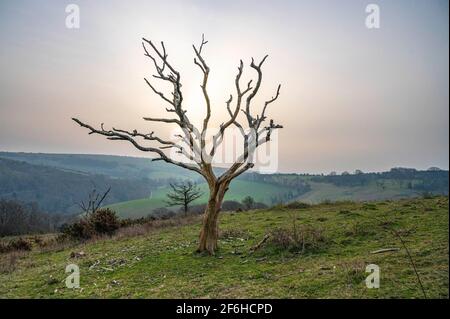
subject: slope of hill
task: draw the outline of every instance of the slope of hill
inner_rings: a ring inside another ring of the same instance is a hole
[[[144,158],[108,155],[68,154],[25,153],[20,152],[16,153],[12,152],[0,152],[0,158],[22,161],[27,163],[40,165],[59,168],[80,173],[81,172],[92,174],[100,174],[118,178],[135,179],[150,178],[155,180],[160,179],[179,178],[179,176],[186,176],[186,178],[194,176],[192,172],[187,172],[183,169],[160,161],[152,162],[150,158]]]
[[[245,196],[251,196],[257,201],[269,205],[271,204],[270,200],[270,196],[279,196],[290,192],[290,187],[244,180],[235,180],[230,184],[230,188],[225,197],[225,200],[241,201]],[[110,205],[108,206],[117,212],[123,218],[133,218],[144,217],[152,213],[152,210],[158,208],[167,206],[165,201],[167,200],[166,194],[170,191],[170,187],[161,187],[152,192],[148,198],[128,201]],[[199,184],[199,188],[203,193],[202,197],[201,197],[192,203],[193,205],[207,202],[208,196],[208,188],[206,183]]]
[[[104,191],[111,186],[111,191],[104,204],[119,202],[137,198],[141,198],[148,195],[151,189],[149,183],[141,181],[112,178],[101,175],[92,175],[65,171],[60,169],[44,166],[27,164],[28,163],[0,158],[0,198],[15,199],[25,202],[36,202],[43,211],[54,213],[76,213],[80,211],[78,205],[81,201],[86,199],[90,191],[95,188],[100,191]]]
[[[422,194],[416,191],[395,185],[390,185],[383,188],[379,187],[374,183],[369,185],[357,186],[339,186],[329,183],[310,182],[311,190],[308,192],[297,197],[296,200],[308,203],[315,204],[327,201],[340,201],[344,200],[363,201],[367,201],[404,198],[416,197]]]
[[[220,246],[216,256],[204,256],[194,253],[198,237],[200,218],[192,220],[187,224],[162,228],[145,228],[122,232],[114,237],[54,251],[35,251],[19,256],[12,270],[0,274],[0,295],[4,298],[264,298],[424,298],[407,254],[400,242],[389,230],[397,231],[405,242],[415,263],[428,298],[449,298],[449,258],[448,197],[437,197],[430,199],[417,199],[385,202],[324,204],[301,210],[267,210],[222,214]],[[306,227],[322,238],[320,245],[302,250],[282,249],[269,241],[253,254],[249,250],[266,235],[281,227],[291,229],[295,217],[297,230]],[[66,266],[73,263],[80,267],[80,289],[65,288]],[[380,288],[368,289],[365,284],[366,268],[371,263],[380,267]],[[85,252],[81,258],[71,258],[71,252]],[[372,253],[384,248],[400,248],[380,253]],[[11,263],[6,256],[0,259],[4,263]]]
[[[18,174],[14,172],[8,172],[6,168],[0,171],[0,190],[0,197],[15,196],[25,201],[35,201],[44,209],[51,212],[61,210],[65,212],[74,212],[75,203],[80,201],[92,187],[87,184],[88,179],[95,181],[97,185],[114,186],[112,196],[106,204],[119,203],[113,206],[122,217],[141,217],[152,213],[153,209],[165,206],[164,200],[170,182],[188,178],[200,183],[204,182],[197,174],[160,161],[154,162],[147,158],[100,155],[20,153],[0,152],[0,158],[36,165],[58,173],[47,174],[44,179],[32,169],[25,174]],[[431,170],[427,171],[418,171],[413,169],[397,168],[388,172],[352,174],[330,176],[299,174],[268,174],[246,173],[237,178],[227,195],[227,200],[239,200],[249,195],[259,201],[269,205],[297,200],[313,203],[341,200],[378,200],[404,198],[419,196],[425,193],[448,195],[449,179],[448,171]],[[207,201],[205,195],[197,204]],[[43,189],[52,189],[48,194]],[[76,192],[77,188],[86,192]],[[200,186],[206,190],[205,183]],[[66,179],[70,177],[70,184]]]
[[[448,195],[448,172],[444,171],[433,172],[425,171],[414,171],[399,176],[394,168],[393,172],[375,173],[345,176],[328,176],[285,174],[262,175],[253,173],[244,175],[232,183],[229,191],[226,195],[226,200],[235,200],[240,201],[246,196],[252,196],[258,201],[270,206],[295,200],[313,204],[329,201],[341,201],[345,200],[360,201],[390,200],[394,199],[418,197],[426,193],[444,195]],[[116,204],[111,206],[115,210],[123,217],[143,217],[151,213],[153,209],[165,206],[165,196],[169,190],[166,186],[155,191],[150,198],[135,200]],[[206,196],[204,196],[195,203],[206,203]],[[200,184],[201,188],[207,193],[206,184]]]

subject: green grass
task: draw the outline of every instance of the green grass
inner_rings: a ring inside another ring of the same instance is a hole
[[[171,227],[154,230],[144,235],[122,239],[108,239],[51,252],[33,251],[19,258],[14,272],[0,274],[0,296],[4,298],[283,298],[423,298],[415,274],[404,249],[380,254],[370,254],[374,250],[391,247],[402,247],[399,241],[384,227],[391,227],[401,233],[414,259],[428,296],[432,298],[449,298],[448,261],[449,257],[448,244],[448,197],[438,197],[430,199],[414,199],[395,201],[377,202],[368,204],[346,202],[319,205],[306,209],[289,211],[284,209],[252,211],[240,213],[222,213],[220,223],[221,229],[236,232],[236,238],[221,238],[220,248],[215,256],[205,256],[194,253],[197,242],[200,220],[188,225]],[[316,250],[307,250],[302,254],[286,251],[267,244],[253,254],[248,251],[268,233],[279,227],[288,227],[292,225],[293,216],[297,216],[297,225],[309,225],[322,231],[326,241]],[[81,289],[64,288],[65,266],[72,263],[79,264],[81,275]],[[366,275],[365,266],[373,263],[381,267],[380,289],[367,289],[364,282]],[[72,251],[84,251],[87,256],[77,259],[69,258]],[[385,226],[380,220],[388,220]]]
[[[225,200],[231,200],[240,201],[247,196],[252,196],[256,201],[270,204],[270,196],[281,194],[284,194],[290,191],[290,188],[271,184],[266,184],[259,182],[236,180],[231,183],[229,191],[226,193]],[[133,218],[144,217],[152,213],[153,209],[166,206],[165,200],[167,200],[166,195],[170,190],[169,186],[157,190],[152,193],[151,197],[147,198],[123,202],[107,206],[114,210],[123,218]],[[193,205],[207,202],[208,192],[206,183],[203,183],[198,186],[204,192],[203,196],[195,201]]]

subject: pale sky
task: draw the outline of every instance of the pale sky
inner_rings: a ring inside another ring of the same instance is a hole
[[[69,119],[74,116],[93,124],[159,132],[163,136],[171,131],[169,127],[142,121],[143,116],[166,116],[165,106],[142,81],[153,73],[151,61],[143,55],[140,38],[145,37],[156,42],[164,40],[171,63],[181,71],[187,113],[195,123],[200,123],[206,111],[200,89],[201,74],[193,62],[192,43],[199,43],[203,32],[209,42],[203,51],[211,70],[209,90],[212,101],[214,123],[222,123],[226,115],[225,102],[230,93],[234,93],[234,80],[239,59],[244,59],[245,80],[256,74],[248,67],[252,56],[258,60],[268,53],[269,57],[263,67],[263,85],[255,107],[272,96],[278,83],[282,84],[281,96],[269,109],[269,115],[284,126],[279,135],[279,170],[283,172],[307,172],[316,173],[347,170],[382,171],[398,165],[425,169],[431,166],[449,168],[449,30],[448,1],[230,1],[99,1],[33,1],[1,0],[0,8],[0,151],[113,154],[118,155],[147,156],[126,143],[109,141],[99,136],[90,136]],[[374,2],[380,6],[380,29],[367,29],[365,6]],[[70,2],[80,6],[80,29],[67,29],[65,8]]]

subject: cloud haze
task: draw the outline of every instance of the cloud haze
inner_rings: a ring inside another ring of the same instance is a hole
[[[193,62],[192,43],[198,43],[203,32],[209,41],[203,52],[211,68],[210,90],[215,124],[221,123],[226,115],[225,100],[233,92],[236,70],[240,57],[246,62],[245,80],[254,75],[248,65],[252,56],[259,60],[267,53],[269,57],[264,66],[263,86],[257,102],[261,103],[273,94],[278,83],[282,84],[281,97],[270,107],[269,114],[286,128],[280,131],[279,153],[280,170],[284,172],[323,172],[361,169],[367,171],[385,170],[395,166],[426,168],[433,166],[448,168],[449,137],[449,60],[448,1],[377,1],[381,10],[381,29],[366,29],[365,24],[365,1],[80,1],[81,27],[77,31],[65,28],[65,7],[68,3],[52,1],[11,1],[0,3],[0,150],[39,152],[90,153],[148,156],[135,150],[128,144],[108,141],[98,136],[90,136],[69,120],[73,115],[94,124],[103,122],[107,125],[131,129],[152,130],[168,134],[171,128],[150,126],[140,119],[144,116],[165,116],[164,106],[142,80],[153,72],[151,61],[143,56],[140,40],[143,36],[157,41],[164,40],[171,60],[181,71],[188,113],[196,123],[200,123],[205,111],[200,89],[201,74]]]

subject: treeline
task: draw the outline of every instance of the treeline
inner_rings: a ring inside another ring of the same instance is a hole
[[[28,234],[47,233],[57,231],[60,226],[71,221],[75,217],[69,216],[64,216],[60,214],[50,214],[42,212],[35,203],[27,204],[13,200],[0,199],[0,237],[9,236]]]
[[[102,175],[93,175],[70,172],[55,168],[30,164],[22,162],[0,158],[0,198],[16,200],[23,202],[36,202],[42,210],[51,213],[65,213],[67,214],[79,212],[78,203],[87,196],[88,192],[94,188],[101,190],[111,187],[111,191],[107,199],[104,204],[108,204],[146,197],[158,186],[151,179],[132,180],[116,178],[112,178]]]

